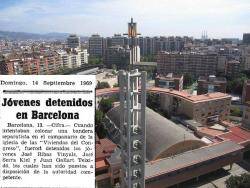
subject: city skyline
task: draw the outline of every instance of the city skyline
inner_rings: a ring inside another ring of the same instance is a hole
[[[212,0],[208,1],[192,0],[181,1],[159,0],[152,1],[146,0],[137,0],[136,2],[131,0],[92,0],[94,1],[78,0],[71,2],[68,0],[58,0],[52,1],[46,0],[42,1],[20,0],[13,0],[9,1],[5,0],[0,4],[0,30],[20,32],[41,33],[58,32],[75,33],[86,36],[89,36],[94,33],[98,33],[103,36],[110,36],[116,33],[122,33],[126,31],[126,27],[123,23],[129,21],[130,17],[134,17],[135,21],[139,23],[141,33],[145,36],[152,36],[159,35],[168,36],[172,35],[179,36],[192,36],[196,38],[200,38],[203,31],[207,31],[209,38],[242,38],[242,34],[250,31],[250,26],[247,18],[250,16],[250,2],[247,0]]]

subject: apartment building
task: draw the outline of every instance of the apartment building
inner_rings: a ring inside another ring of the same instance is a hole
[[[171,73],[170,73],[165,76],[161,75],[158,75],[155,79],[155,86],[158,87],[169,89],[174,89],[180,91],[184,90],[183,89],[183,75],[178,75]]]
[[[235,77],[239,75],[241,68],[241,63],[239,61],[235,60],[231,60],[227,62],[226,69],[226,75],[230,77]]]
[[[211,76],[200,76],[198,79],[198,88],[197,93],[198,95],[203,94],[209,93],[218,92],[226,93],[226,88],[227,82],[226,78],[222,77],[217,77],[213,75],[209,75]]]
[[[247,47],[242,50],[242,58],[243,70],[246,71],[250,71],[250,46]]]
[[[250,43],[250,33],[244,33],[243,36],[243,44],[249,45]]]
[[[59,70],[60,66],[60,62],[58,54],[55,52],[50,52],[42,53],[36,52],[38,53],[32,53],[24,54],[22,59],[23,63],[24,74],[40,75],[47,74],[53,74],[57,72]]]
[[[59,69],[60,67],[60,63],[58,54],[54,52],[47,52],[43,53],[37,52],[34,52],[30,53],[14,54],[6,55],[2,61],[0,66],[1,68],[1,74],[15,75],[30,74],[34,75],[43,74],[52,74],[56,73]]]
[[[4,74],[15,75],[23,74],[24,73],[23,64],[22,58],[17,54],[8,54],[8,55],[0,57],[0,74]]]
[[[170,73],[183,74],[191,74],[196,77],[203,76],[215,75],[217,70],[217,67],[218,57],[216,53],[199,53],[191,52],[179,53],[173,52],[175,53],[165,52],[160,52],[157,57],[157,70],[158,74],[166,74]]]
[[[80,48],[81,46],[80,41],[80,37],[74,34],[70,35],[67,39],[67,47],[70,48],[75,49],[76,48]]]
[[[130,60],[130,50],[120,46],[113,46],[106,49],[105,58],[104,60],[106,65],[110,68],[115,65],[116,67],[126,69],[129,64]]]
[[[242,96],[242,100],[243,104],[246,102],[250,101],[250,80],[247,80],[244,82]]]
[[[99,36],[101,35],[95,34],[93,35],[89,38],[88,45],[89,55],[92,57],[102,57],[104,52],[104,48],[103,37]]]
[[[77,68],[83,66],[84,64],[88,64],[88,54],[86,49],[84,50],[75,50],[67,52],[65,51],[60,51],[58,52],[60,59],[60,63],[62,68]]]
[[[243,127],[244,127],[250,130],[250,101],[249,101],[247,102],[246,102],[244,107],[243,118],[242,123]]]

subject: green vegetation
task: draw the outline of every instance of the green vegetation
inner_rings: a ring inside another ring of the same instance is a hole
[[[230,176],[225,182],[227,188],[249,188],[250,186],[250,175],[249,173],[245,173],[239,176]]]
[[[95,113],[95,121],[96,125],[101,125],[103,121],[104,117],[104,113],[102,111],[98,110],[96,110]]]
[[[242,74],[239,75],[239,77],[235,78],[232,79],[228,78],[227,85],[227,91],[228,93],[232,93],[241,95],[242,93],[244,82],[244,81],[248,79],[247,75],[246,75],[242,73]]]
[[[97,89],[111,88],[110,87],[110,86],[108,82],[102,82],[98,81],[96,88]]]
[[[99,110],[96,110],[95,113],[95,120],[96,128],[96,132],[99,138],[105,138],[107,134],[103,123],[105,118],[105,114],[113,107],[113,102],[116,100],[113,98],[110,98],[106,99],[101,99],[100,103],[99,104]]]
[[[102,111],[98,110],[96,110],[95,113],[95,120],[96,128],[96,132],[99,138],[105,138],[106,136],[106,130],[105,130],[103,125],[104,117],[104,113]]]
[[[54,74],[62,75],[67,74],[74,71],[75,70],[77,69],[73,69],[65,67],[60,67],[59,70]]]
[[[103,98],[103,100],[102,98],[99,104],[99,108],[101,112],[102,111],[104,114],[108,112],[112,107],[113,103],[115,100],[114,98],[110,98],[106,99]]]
[[[230,110],[231,116],[242,117],[243,114],[241,110],[239,109],[241,108],[235,107]]]
[[[88,62],[88,64],[95,65],[103,64],[103,62],[102,58],[96,57],[89,57]]]
[[[154,55],[146,55],[148,56],[143,56],[141,57],[141,61],[146,62],[154,62],[156,59]]]
[[[188,73],[184,75],[183,82],[184,89],[188,89],[191,85],[192,87],[192,83],[193,85],[195,81],[196,81],[193,75],[189,73]]]
[[[119,87],[119,85],[120,84],[116,83],[112,86],[115,87]]]

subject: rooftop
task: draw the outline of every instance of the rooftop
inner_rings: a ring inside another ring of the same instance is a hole
[[[223,83],[227,82],[226,78],[224,77],[217,77],[210,75],[212,76],[206,77],[208,76],[200,76],[198,79],[198,81],[202,81],[213,82],[223,82]]]
[[[158,158],[162,158],[168,156],[171,150],[171,154],[178,152],[183,152],[191,149],[186,146],[188,145],[194,148],[205,146],[206,144],[196,137],[186,129],[177,125],[173,122],[165,118],[159,114],[148,108],[146,108],[146,155],[148,160],[154,160]],[[120,105],[111,109],[107,114],[108,117],[119,129],[120,125]],[[139,126],[140,124],[140,112],[139,114]]]
[[[232,60],[228,61],[228,64],[240,64],[240,62],[235,60]]]
[[[173,73],[169,73],[166,75],[158,75],[156,78],[164,80],[169,80],[170,79],[174,80],[175,79],[179,79],[183,78],[183,75],[178,75]]]
[[[162,88],[156,87],[150,87],[152,88],[147,88],[148,91],[154,93],[163,93],[178,97],[191,102],[195,103],[204,102],[212,100],[225,99],[231,99],[231,96],[227,94],[223,93],[217,92],[201,95],[191,95],[185,91],[180,91],[169,89]],[[119,88],[118,87],[116,88],[108,88],[96,90],[96,96],[107,95],[117,93],[119,92]]]
[[[136,66],[157,66],[157,62],[137,62],[133,64]]]
[[[225,141],[223,142],[217,143],[213,145],[211,145],[197,149],[180,154],[173,157],[162,159],[156,161],[148,162],[145,166],[145,178],[148,179],[179,169],[189,166],[191,166],[197,163],[209,160],[210,159],[224,155],[235,151],[241,150],[244,148],[243,147],[231,141]]]
[[[238,126],[235,126],[230,128],[230,132],[223,134],[219,136],[221,138],[230,140],[235,142],[239,144],[243,144],[243,145],[248,142],[250,142],[250,131],[248,131]]]

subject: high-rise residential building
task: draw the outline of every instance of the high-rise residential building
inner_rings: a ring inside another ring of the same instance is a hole
[[[82,47],[81,46],[80,41],[80,37],[74,34],[71,34],[67,39],[67,48],[72,48],[73,49]]]
[[[110,69],[114,64],[117,68],[122,69],[127,69],[128,66],[130,62],[130,49],[122,47],[123,46],[113,46],[106,49],[105,54],[104,62]]]
[[[243,36],[243,44],[248,45],[250,45],[250,33],[244,33]]]
[[[217,54],[213,53],[204,53],[186,52],[181,53],[160,52],[157,57],[157,70],[158,74],[162,74],[165,75],[169,73],[184,74],[190,74],[196,77],[203,76],[215,75],[217,70],[217,66],[218,58]]]
[[[29,75],[49,74],[53,74],[57,72],[59,70],[60,66],[59,58],[57,54],[53,52],[42,52],[44,53],[38,52],[31,52],[33,53],[12,54],[9,55],[5,57],[1,64],[1,69],[3,74],[16,75],[31,74]]]
[[[239,61],[235,60],[229,60],[228,62],[227,60],[226,71],[226,75],[230,77],[237,77],[239,75],[241,68],[241,63]]]
[[[125,37],[120,34],[114,34],[114,36],[110,38],[110,45],[113,46],[120,46],[124,47],[125,45]]]
[[[59,56],[56,52],[52,51],[43,53],[36,52],[25,54],[23,56],[23,66],[24,74],[40,75],[47,74],[55,74],[60,68],[61,64],[60,63]]]
[[[95,34],[93,35],[89,38],[88,48],[90,57],[91,56],[92,57],[101,57],[103,56],[104,48],[103,49],[104,45],[104,42],[103,37],[99,36],[101,35]],[[108,44],[107,45],[108,47]]]
[[[242,50],[242,60],[243,70],[246,71],[250,71],[250,46],[247,47]]]
[[[244,127],[250,130],[250,101],[249,101],[247,102],[246,102],[244,107],[243,114],[242,124],[243,126]]]
[[[75,50],[67,52],[66,51],[62,51],[58,52],[58,53],[60,57],[60,61],[62,69],[63,68],[78,68],[88,63],[88,54],[86,49],[82,50]]]
[[[209,93],[218,92],[226,93],[226,88],[227,82],[226,78],[222,77],[217,77],[213,75],[209,75],[211,76],[200,76],[198,79],[198,88],[197,93],[198,95],[203,94]]]
[[[5,56],[0,56],[0,74],[7,75],[20,75],[24,74],[24,63],[22,59],[21,55],[14,54],[10,54]]]
[[[175,52],[180,52],[184,50],[185,44],[193,40],[187,37],[172,37],[174,36],[169,37],[165,37],[161,36],[162,37],[139,37],[138,40],[138,44],[140,47],[142,56],[155,55],[162,51]]]
[[[243,87],[242,96],[242,100],[243,104],[248,101],[250,101],[250,80],[246,80],[244,83]]]
[[[0,75],[2,75],[6,73],[5,67],[6,69],[5,65],[4,56],[0,55]]]
[[[131,61],[132,63],[132,56],[133,58],[133,62],[140,62],[140,50],[139,46],[136,46],[131,49],[124,47],[117,45],[119,46],[112,46],[108,48],[105,50],[104,61],[107,66],[111,68],[113,64],[114,65],[120,69],[127,69],[127,68]],[[133,51],[133,57],[132,54],[132,49]]]
[[[220,74],[224,75],[226,72],[226,64],[227,60],[226,56],[220,55],[218,57],[217,72]]]

